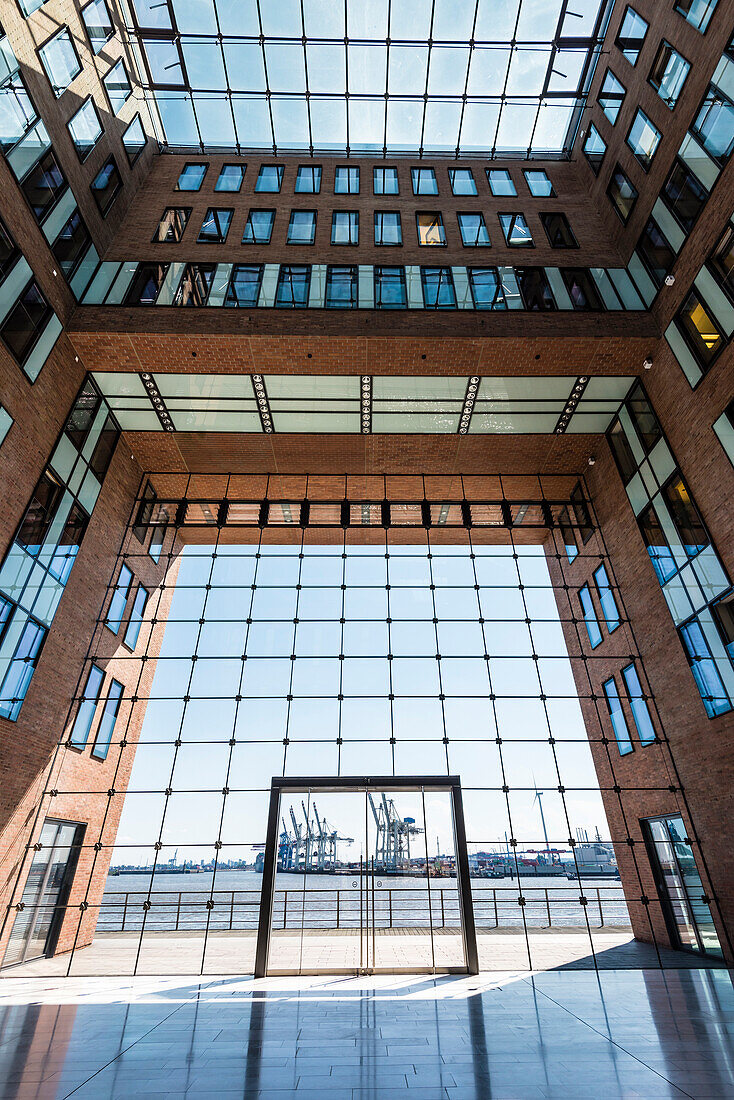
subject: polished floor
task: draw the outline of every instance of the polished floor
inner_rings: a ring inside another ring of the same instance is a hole
[[[202,1097],[314,1100],[479,1100],[605,1100],[674,1097],[734,1097],[734,990],[731,972],[720,970],[553,971],[531,974],[484,974],[479,977],[423,977],[219,979],[4,978],[0,983],[0,1095],[3,1100],[36,1100]]]

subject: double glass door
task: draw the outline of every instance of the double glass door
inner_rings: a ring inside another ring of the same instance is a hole
[[[468,887],[468,869],[458,780],[340,779],[336,780],[273,780],[255,974],[411,972],[474,972],[476,951]]]

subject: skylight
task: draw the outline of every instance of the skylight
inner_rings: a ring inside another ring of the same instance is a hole
[[[163,141],[173,149],[306,151],[382,155],[393,153],[535,157],[564,155],[571,145],[614,0],[345,0],[344,5],[335,0],[133,0],[130,34],[141,62],[143,84],[159,113]]]

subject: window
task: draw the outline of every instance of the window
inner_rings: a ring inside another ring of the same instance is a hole
[[[310,265],[280,265],[275,302],[276,307],[306,307],[308,303],[311,271]]]
[[[437,212],[416,213],[416,221],[419,246],[441,246],[446,244],[446,239],[442,215]]]
[[[110,157],[90,185],[96,203],[102,216],[106,216],[119,192],[122,188],[122,181],[114,158]]]
[[[463,246],[490,246],[490,240],[483,214],[479,213],[458,213],[457,215]]]
[[[115,29],[108,9],[105,0],[91,0],[80,12],[89,38],[93,53],[98,54],[109,39],[115,35]]]
[[[129,649],[134,650],[137,643],[149,594],[147,590],[141,585],[139,585],[134,599],[130,617],[124,637],[124,643]]]
[[[374,244],[380,246],[393,246],[402,244],[402,238],[401,217],[399,212],[389,211],[385,212],[378,211],[374,212]]]
[[[503,310],[507,308],[503,290],[497,269],[493,267],[474,267],[468,269],[469,283],[473,304],[476,309],[490,309]]]
[[[214,190],[220,192],[240,192],[245,175],[246,166],[241,164],[225,164],[221,167],[219,175],[215,184]]]
[[[411,180],[414,195],[433,195],[438,194],[438,186],[434,168],[429,168],[419,167],[417,168],[411,168]]]
[[[395,167],[373,168],[373,191],[375,195],[386,194],[399,194],[399,186],[397,170]]]
[[[570,495],[571,504],[576,522],[577,528],[581,537],[583,545],[587,543],[593,534],[594,528],[591,518],[588,506],[581,484],[577,483]]]
[[[491,192],[495,197],[502,196],[515,196],[517,193],[515,186],[509,171],[498,169],[486,169],[487,178]]]
[[[319,193],[321,188],[322,170],[321,166],[302,165],[298,167],[295,188],[295,193]]]
[[[560,272],[574,309],[581,311],[601,311],[603,307],[601,299],[589,269],[563,268]]]
[[[704,632],[698,619],[694,618],[679,628],[679,633],[700,695],[702,699],[707,716],[712,718],[732,710],[732,704],[728,696]]]
[[[182,208],[166,208],[160,221],[153,239],[158,242],[177,243],[181,240],[191,213],[191,207]]]
[[[70,279],[84,256],[91,240],[88,230],[78,210],[75,211],[61,230],[52,245],[52,252],[66,278]]]
[[[710,367],[725,344],[724,337],[707,306],[703,303],[696,290],[691,290],[676,317],[677,324],[700,367],[705,371]]]
[[[212,263],[206,264],[188,263],[185,267],[174,301],[174,306],[191,307],[201,307],[206,305],[210,289],[215,275],[216,265]]]
[[[675,474],[662,488],[661,493],[671,515],[687,557],[694,557],[709,544],[708,534],[697,510],[691,499],[686,485],[679,474]]]
[[[712,158],[722,165],[728,160],[734,148],[734,105],[713,83],[709,88],[697,115],[691,127],[691,132],[695,135]]]
[[[46,630],[36,622],[29,618],[23,627],[19,640],[0,686],[0,716],[13,721],[17,719],[41,651],[46,634]],[[16,616],[22,614],[16,609]]]
[[[132,94],[132,88],[122,58],[112,66],[112,67],[104,77],[103,81],[113,113],[117,114],[126,101]]]
[[[588,638],[592,649],[598,647],[602,641],[602,633],[598,623],[592,597],[588,584],[584,584],[579,591],[579,598],[586,627]]]
[[[524,170],[524,174],[526,182],[531,194],[535,197],[555,197],[556,194],[549,178],[544,170]]]
[[[648,79],[650,83],[667,106],[672,110],[676,104],[690,69],[690,63],[672,47],[667,41],[663,40],[660,45]]]
[[[134,306],[147,306],[154,305],[170,265],[151,262],[139,264],[125,295],[124,304]]]
[[[262,265],[234,265],[227,290],[224,303],[225,307],[237,307],[256,306],[259,296],[262,279],[263,269]]]
[[[291,211],[287,233],[287,244],[313,244],[315,239],[316,221],[316,211]]]
[[[638,192],[618,163],[612,172],[607,189],[607,194],[615,210],[624,224],[629,221],[638,197]]]
[[[357,245],[359,234],[359,214],[355,211],[333,211],[332,218],[331,244]]]
[[[637,245],[637,251],[642,259],[646,269],[657,287],[662,286],[666,276],[670,271],[676,259],[675,253],[654,219],[650,218],[643,231]]]
[[[456,195],[477,195],[477,189],[472,170],[468,168],[460,169],[449,169],[449,178],[453,194]]]
[[[81,71],[82,67],[78,56],[68,27],[64,27],[41,47],[38,52],[50,83],[56,97],[61,95]]]
[[[0,281],[6,277],[15,265],[21,254],[20,250],[15,243],[4,224],[0,220]]]
[[[456,299],[452,275],[450,267],[422,267],[421,272],[424,306],[428,309],[451,309],[456,308]]]
[[[565,214],[557,212],[541,213],[540,219],[552,248],[577,248],[578,244]]]
[[[10,352],[21,366],[24,365],[52,315],[52,310],[36,283],[32,280],[26,286],[15,305],[10,311],[0,327],[0,335]]]
[[[73,503],[55,546],[48,567],[49,573],[65,586],[67,581],[87,527],[89,517],[79,505]]]
[[[598,175],[607,147],[594,123],[590,123],[588,133],[583,143],[582,150],[594,174]]]
[[[225,243],[228,234],[233,214],[233,208],[209,208],[202,223],[196,243]]]
[[[48,150],[23,179],[21,187],[38,221],[41,223],[67,188],[67,182],[52,150]]]
[[[123,685],[115,679],[111,679],[91,755],[99,759],[105,759],[108,753],[123,693]]]
[[[626,139],[626,143],[646,172],[652,161],[661,139],[661,133],[651,122],[642,110],[638,109],[635,115]]]
[[[578,555],[578,546],[572,521],[567,507],[564,507],[560,513],[558,519],[559,526],[563,540],[566,554],[569,563],[572,563]]]
[[[640,530],[655,572],[662,586],[676,571],[676,565],[658,517],[652,503],[637,516]]]
[[[618,115],[626,94],[626,89],[609,68],[605,76],[598,98],[599,103],[605,116],[613,126],[616,122]]]
[[[593,575],[602,611],[609,633],[613,633],[620,625],[621,621],[615,597],[606,568],[603,564],[594,571]]]
[[[539,267],[525,267],[514,269],[525,308],[532,311],[547,311],[556,309],[555,302],[544,269]]]
[[[635,724],[641,744],[645,745],[653,742],[656,736],[655,731],[644,696],[636,668],[632,664],[622,669],[622,675],[626,687]]]
[[[266,210],[250,209],[242,238],[242,243],[262,244],[266,245],[270,243],[275,215],[275,210]]]
[[[661,192],[661,197],[685,232],[689,233],[705,204],[708,194],[705,188],[681,161],[676,160]]]
[[[375,308],[382,309],[395,309],[407,307],[407,298],[405,274],[404,268],[400,266],[374,266],[374,294]]]
[[[608,440],[619,469],[622,479],[625,484],[637,473],[637,463],[624,430],[619,420],[617,418],[608,432]]]
[[[358,308],[358,269],[356,265],[344,266],[329,265],[327,269],[325,303],[325,308]]]
[[[89,462],[90,469],[101,483],[106,473],[113,455],[120,433],[116,423],[112,415],[107,415]]]
[[[47,0],[19,0],[21,10],[24,16],[28,17],[41,7]]]
[[[506,244],[510,247],[534,247],[534,242],[524,215],[517,213],[500,213],[499,218]]]
[[[734,594],[730,594],[712,606],[711,610],[729,658],[734,660]]]
[[[104,672],[99,666],[92,664],[89,671],[78,710],[75,718],[70,737],[70,743],[77,748],[83,748],[87,743],[104,678]]]
[[[255,187],[255,192],[271,192],[278,193],[281,189],[284,170],[283,166],[269,165],[262,165],[259,170],[258,176]]]
[[[627,60],[634,66],[639,56],[648,28],[648,24],[632,7],[627,7],[615,44],[620,49]]]
[[[624,755],[634,751],[624,713],[615,680],[611,678],[603,683],[603,688],[614,733],[620,755]]]
[[[627,403],[630,414],[646,454],[649,453],[662,436],[662,431],[659,423],[645,395],[641,385],[637,383],[628,399]]]
[[[352,166],[340,166],[335,169],[334,194],[359,194],[359,168]]]
[[[187,163],[182,170],[178,178],[175,189],[179,191],[199,191],[201,187],[208,168],[207,164]]]
[[[88,379],[74,403],[64,428],[64,433],[77,451],[81,451],[100,406],[100,397],[93,383]]]
[[[130,168],[134,165],[146,146],[146,138],[139,113],[133,119],[122,135],[122,143],[126,153]]]
[[[93,100],[89,97],[72,117],[67,124],[71,137],[80,160],[84,161],[90,153],[103,133],[103,129]]]
[[[676,0],[675,9],[689,23],[702,33],[705,33],[717,4],[718,0]]]
[[[28,552],[32,557],[36,557],[43,545],[59,506],[63,492],[62,486],[53,474],[47,469],[42,475],[34,490],[32,497],[15,538],[16,542]]]
[[[728,294],[730,298],[734,299],[734,230],[730,224],[716,246],[709,262],[709,266],[721,287]]]

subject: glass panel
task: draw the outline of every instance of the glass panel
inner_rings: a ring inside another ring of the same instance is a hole
[[[700,366],[706,371],[723,347],[725,340],[710,312],[695,291],[691,291],[686,299],[677,316],[677,320],[687,342]]]
[[[631,64],[635,66],[648,29],[648,24],[633,8],[628,6],[625,11],[622,23],[615,43],[622,51],[624,55]]]
[[[650,73],[649,81],[669,108],[673,109],[681,92],[691,65],[664,39],[660,46]]]
[[[517,213],[506,214],[500,213],[499,217],[506,243],[509,247],[533,247],[533,239],[524,215]]]
[[[626,140],[628,145],[643,168],[648,169],[652,161],[661,139],[661,133],[651,122],[642,110],[638,108]]]
[[[68,123],[68,127],[77,152],[82,160],[88,156],[101,136],[103,131],[93,100],[89,98],[73,116]]]
[[[611,177],[607,189],[607,194],[620,218],[626,224],[630,218],[638,197],[638,191],[617,163]]]
[[[703,34],[707,28],[719,0],[676,0],[675,9],[692,25]]]
[[[81,14],[89,37],[93,52],[97,55],[107,42],[115,34],[114,26],[108,9],[105,0],[92,0],[82,10]]]
[[[487,169],[486,172],[489,185],[491,191],[494,196],[515,196],[517,192],[509,170],[491,169]]]
[[[69,29],[65,27],[40,48],[38,52],[55,95],[60,96],[72,82],[81,71],[81,65],[73,43]]]
[[[442,216],[438,211],[428,213],[416,213],[416,220],[419,245],[428,246],[442,246],[446,244],[446,238]]]
[[[611,71],[607,70],[599,95],[598,101],[606,117],[611,124],[615,124],[627,90]]]
[[[590,123],[588,133],[583,144],[582,149],[585,156],[595,174],[599,172],[607,147],[593,123]]]

